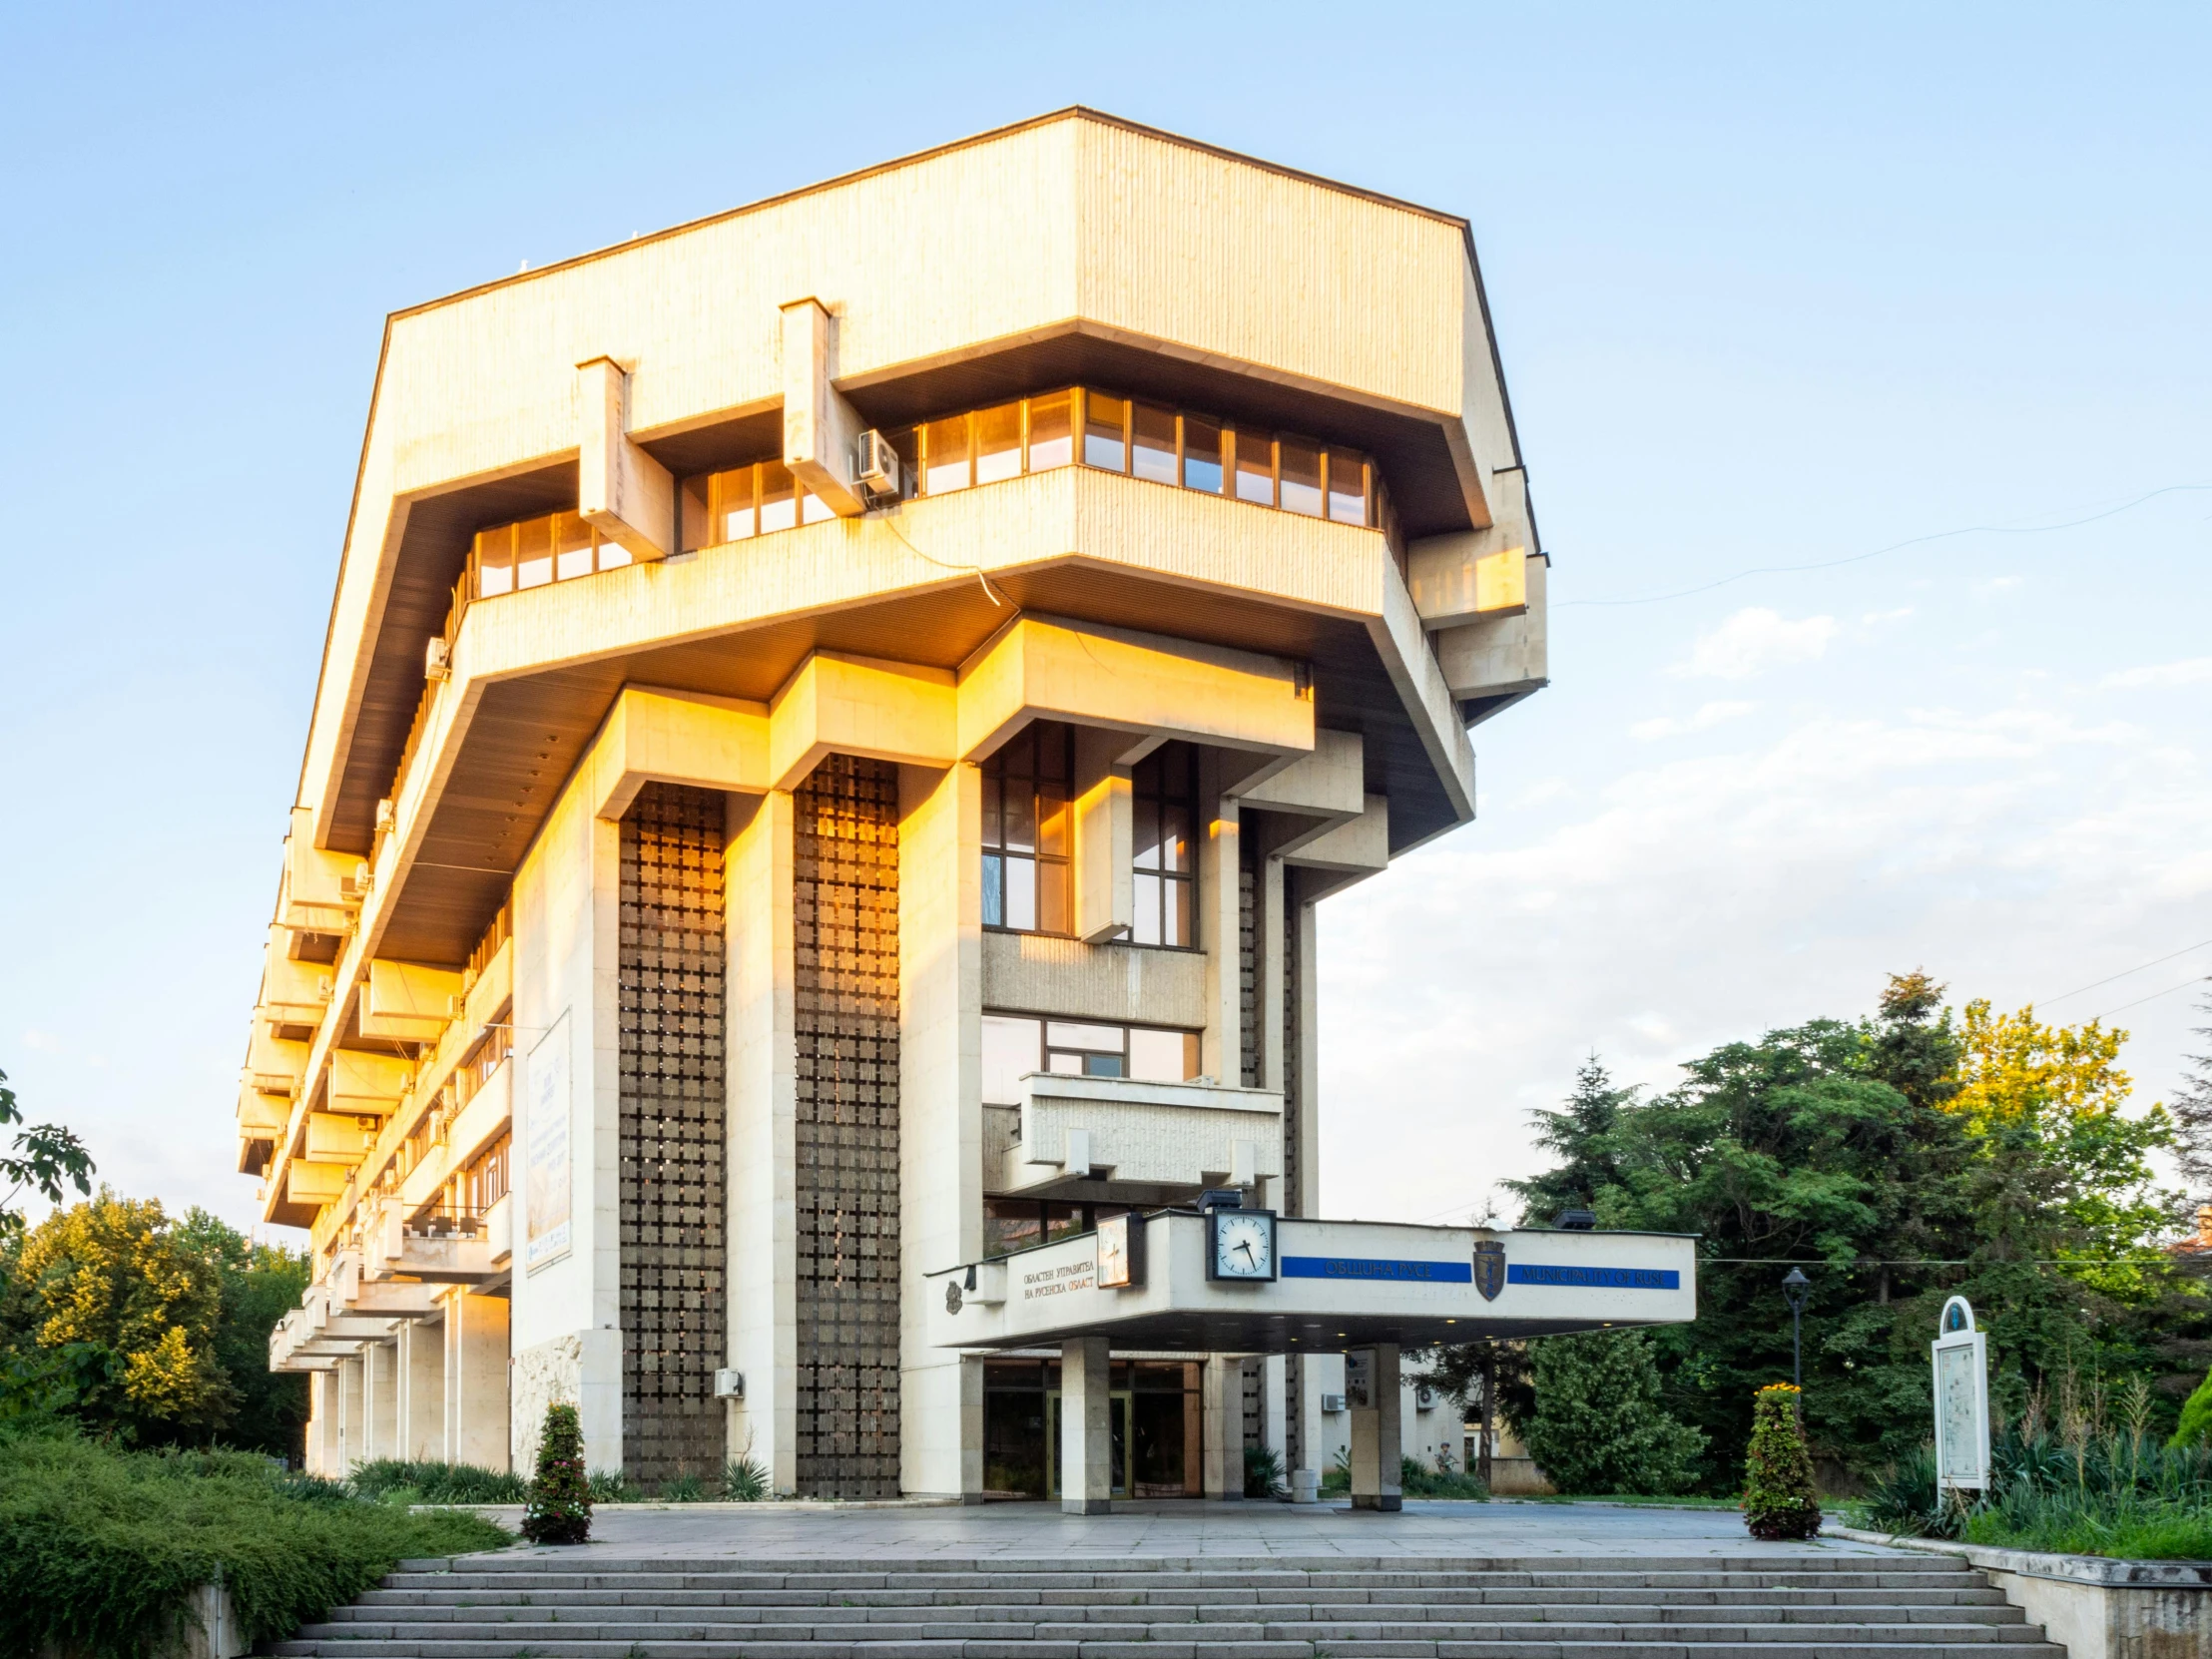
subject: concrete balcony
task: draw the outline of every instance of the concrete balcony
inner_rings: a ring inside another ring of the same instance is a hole
[[[509,1270],[493,1263],[488,1214],[441,1209],[411,1216],[403,1203],[389,1202],[367,1216],[363,1229],[363,1278],[373,1280],[409,1278],[435,1284],[477,1285],[503,1278]]]
[[[1017,1137],[997,1154],[997,1169],[985,1172],[988,1191],[1003,1196],[1083,1198],[1138,1204],[1172,1204],[1215,1186],[1260,1187],[1271,1202],[1283,1175],[1283,1096],[1277,1091],[1222,1087],[1205,1081],[1173,1083],[1038,1072],[1024,1076]]]

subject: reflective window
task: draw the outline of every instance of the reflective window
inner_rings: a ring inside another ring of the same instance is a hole
[[[1022,470],[1022,403],[1014,402],[979,411],[975,416],[975,482],[980,484],[1018,476]]]
[[[1033,472],[1070,465],[1073,458],[1073,431],[1072,427],[1074,395],[1071,391],[1028,399],[1028,468]]]
[[[1366,526],[1371,523],[1367,485],[1368,467],[1364,458],[1356,453],[1332,448],[1326,455],[1329,517],[1339,523]]]
[[[1132,474],[1139,478],[1170,484],[1177,482],[1177,416],[1172,409],[1145,403],[1134,403],[1132,407],[1131,431]]]
[[[1182,484],[1186,488],[1217,494],[1222,492],[1224,431],[1220,422],[1200,416],[1186,414],[1182,418],[1182,443],[1183,451]]]
[[[1277,440],[1280,491],[1279,503],[1283,510],[1319,518],[1323,513],[1321,448],[1305,440],[1285,437]]]
[[[1032,1073],[1103,1077],[1126,1077],[1144,1081],[1183,1082],[1199,1075],[1202,1042],[1198,1033],[1172,1029],[1050,1019],[1015,1014],[985,1013],[982,1017],[984,1055],[982,1101],[985,1105],[1018,1106],[1022,1099],[1022,1077]]]
[[[1133,942],[1142,945],[1194,947],[1196,860],[1193,838],[1196,802],[1196,750],[1186,744],[1171,742],[1136,766],[1132,778],[1134,894]]]
[[[1057,723],[1037,721],[990,758],[983,768],[982,900],[983,924],[990,927],[1061,934],[1072,931],[1071,827],[1072,728]]]
[[[554,578],[552,551],[553,543],[553,516],[520,522],[515,527],[515,564],[517,589],[526,589],[550,583]]]
[[[1086,465],[1115,472],[1127,472],[1127,401],[1104,394],[1086,391],[1083,396],[1085,437],[1083,458]]]
[[[969,422],[966,414],[926,423],[921,429],[923,493],[941,494],[967,487],[971,481],[969,461]]]
[[[1274,441],[1271,435],[1239,429],[1233,434],[1236,496],[1243,501],[1270,507],[1275,505]]]
[[[631,555],[573,512],[560,512],[480,531],[473,539],[468,564],[459,586],[457,603],[499,596],[523,588],[532,588],[630,564]]]
[[[762,462],[758,467],[759,529],[764,534],[788,529],[797,525],[796,479],[782,462]]]

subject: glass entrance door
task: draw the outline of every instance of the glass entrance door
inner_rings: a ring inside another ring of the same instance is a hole
[[[1129,1496],[1129,1449],[1133,1394],[1128,1390],[1115,1390],[1110,1395],[1109,1419],[1111,1448],[1111,1494],[1116,1497]],[[1062,1491],[1061,1424],[1062,1393],[1052,1388],[1046,1395],[1046,1442],[1048,1477],[1048,1497],[1059,1497]]]

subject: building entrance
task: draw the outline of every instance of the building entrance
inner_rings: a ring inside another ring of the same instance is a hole
[[[1110,1422],[1113,1496],[1141,1498],[1203,1496],[1201,1365],[1181,1360],[1116,1360],[1111,1365]],[[992,1499],[1061,1496],[1061,1364],[1056,1358],[992,1358],[985,1362],[985,1496]]]

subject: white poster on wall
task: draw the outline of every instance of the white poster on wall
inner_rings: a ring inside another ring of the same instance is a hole
[[[572,1188],[569,1018],[565,1012],[529,1052],[527,1082],[526,1175],[527,1225],[525,1267],[529,1272],[569,1254],[572,1231]]]

